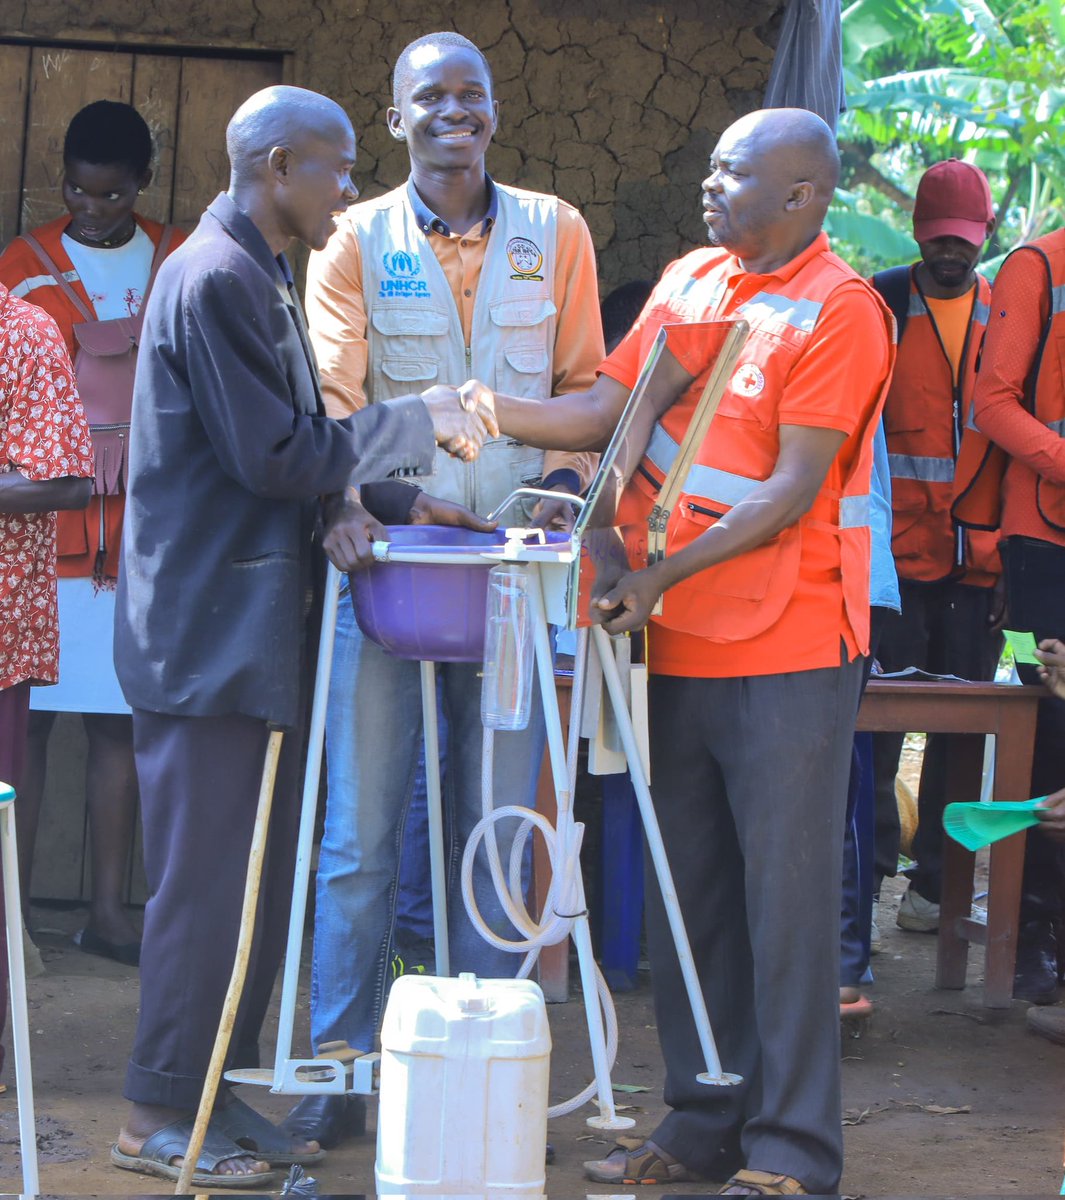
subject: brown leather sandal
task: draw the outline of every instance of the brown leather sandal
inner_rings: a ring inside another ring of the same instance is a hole
[[[756,1196],[789,1195],[803,1195],[808,1194],[802,1184],[791,1176],[750,1169],[736,1171],[718,1194],[723,1195]]]
[[[588,1161],[583,1164],[586,1178],[601,1183],[635,1185],[659,1185],[664,1183],[700,1181],[703,1177],[691,1171],[651,1140],[628,1136],[618,1137],[615,1146],[605,1159]]]

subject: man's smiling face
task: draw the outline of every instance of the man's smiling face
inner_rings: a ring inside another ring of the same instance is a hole
[[[479,55],[472,51],[456,47],[439,47],[429,44],[414,51],[408,85],[397,106],[389,111],[389,124],[394,135],[405,137],[412,162],[423,168],[443,170],[465,169],[478,164],[486,152],[497,126],[497,106],[492,97],[491,81],[487,67]]]

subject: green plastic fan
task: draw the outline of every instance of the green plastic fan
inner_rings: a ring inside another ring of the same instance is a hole
[[[975,851],[1037,824],[1039,820],[1034,811],[1045,801],[1046,796],[1020,802],[973,802],[948,804],[944,810],[943,827],[949,835],[970,851]]]

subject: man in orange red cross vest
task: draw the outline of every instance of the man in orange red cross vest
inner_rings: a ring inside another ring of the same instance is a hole
[[[584,1169],[591,1179],[612,1184],[676,1182],[731,1174],[725,1195],[835,1193],[842,1165],[838,1063],[839,923],[844,815],[855,718],[869,636],[869,499],[873,438],[894,356],[891,316],[872,288],[831,252],[821,226],[839,171],[834,136],[821,119],[801,109],[750,113],[722,133],[702,185],[710,245],[668,265],[635,326],[603,364],[589,392],[540,402],[494,396],[501,430],[528,444],[588,449],[606,446],[658,332],[667,325],[680,399],[659,419],[616,517],[625,534],[630,570],[596,602],[597,618],[611,634],[649,626],[652,780],[658,818],[725,1069],[745,1076],[740,1087],[709,1088],[696,1081],[701,1052],[661,899],[653,880],[648,892],[648,937],[659,1036],[667,1068],[665,1118],[646,1138],[628,1139]],[[667,524],[665,559],[647,565],[647,521],[711,369],[699,337],[685,335],[698,321],[746,320],[750,332]],[[660,596],[663,615],[649,617]]]
[[[879,273],[872,281],[895,312],[900,331],[897,361],[884,411],[893,507],[892,549],[900,583],[902,615],[887,619],[877,654],[883,669],[891,673],[911,666],[973,680],[993,679],[1002,640],[993,626],[1000,569],[996,533],[963,529],[951,516],[956,460],[971,410],[990,297],[990,284],[974,268],[995,224],[990,191],[985,174],[969,163],[950,158],[927,169],[918,186],[912,223],[921,261]],[[938,929],[947,759],[952,743],[949,735],[929,735],[924,755],[919,796],[919,823],[912,854],[917,863],[896,919],[901,928],[924,933]],[[888,733],[874,737],[874,772],[877,800],[877,879],[895,874],[898,855],[898,821],[894,789],[903,735]]]

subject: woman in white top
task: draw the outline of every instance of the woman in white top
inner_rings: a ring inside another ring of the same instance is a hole
[[[60,514],[57,541],[59,558],[60,684],[33,690],[27,769],[19,787],[19,834],[23,894],[28,905],[38,817],[44,787],[48,743],[56,711],[81,713],[88,741],[86,792],[91,841],[92,895],[89,922],[76,938],[83,949],[135,966],[139,958],[139,934],[123,904],[137,800],[130,713],[118,685],[112,658],[115,580],[125,496],[121,494],[96,494],[86,512]],[[17,237],[0,258],[0,282],[55,317],[73,359],[78,353],[75,325],[137,316],[150,278],[153,259],[167,228],[134,212],[137,197],[151,183],[152,138],[147,124],[131,105],[99,100],[78,111],[68,126],[64,146],[63,197],[68,214],[31,231],[32,241]],[[167,249],[175,247],[185,236],[171,229]]]

